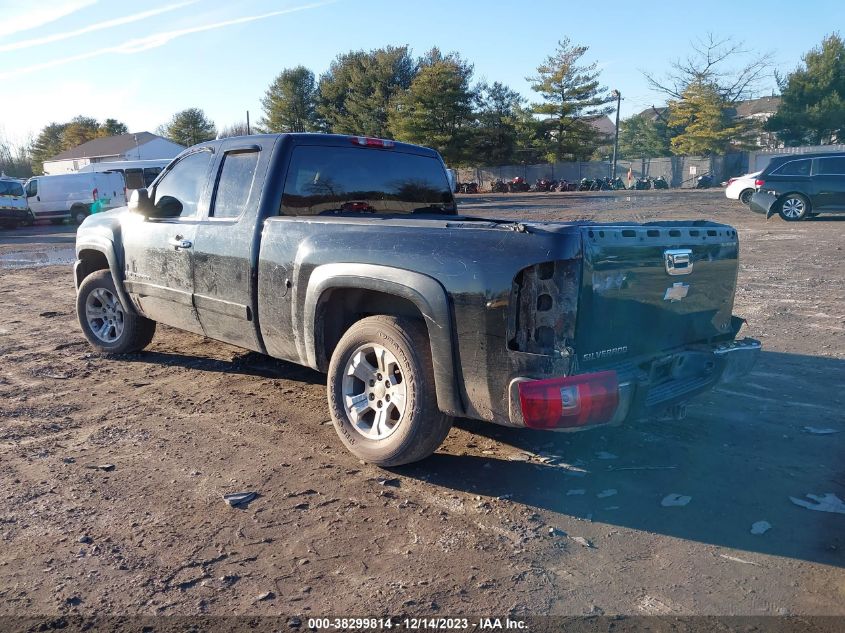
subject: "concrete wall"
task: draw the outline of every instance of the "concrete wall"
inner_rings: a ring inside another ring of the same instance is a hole
[[[773,158],[780,156],[809,153],[818,152],[845,152],[845,144],[834,144],[830,145],[791,147],[754,151],[749,153],[749,172],[758,171],[764,169]]]
[[[664,177],[674,187],[690,188],[695,187],[698,176],[712,172],[716,185],[730,177],[745,173],[748,162],[746,154],[739,153],[712,157],[667,157],[638,160],[621,160],[617,162],[617,175],[625,181],[630,167],[634,181],[639,176]],[[477,182],[482,190],[489,190],[492,182],[498,178],[506,181],[518,176],[524,177],[532,185],[537,179],[544,178],[574,182],[584,178],[599,178],[611,175],[612,166],[609,161],[590,161],[588,162],[564,162],[530,165],[515,165],[492,167],[461,168],[456,170],[459,182]]]

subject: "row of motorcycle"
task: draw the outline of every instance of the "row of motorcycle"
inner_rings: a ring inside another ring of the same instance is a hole
[[[491,186],[491,193],[546,192],[597,191],[628,190],[622,178],[618,177],[614,179],[608,177],[591,179],[583,178],[579,181],[570,182],[564,179],[558,180],[541,178],[536,180],[533,186],[520,176],[507,181],[496,179]],[[633,182],[630,188],[635,190],[658,189],[669,189],[668,181],[662,175],[656,178],[650,177],[642,177]],[[456,189],[456,193],[475,194],[480,193],[480,188],[476,182],[460,183]]]

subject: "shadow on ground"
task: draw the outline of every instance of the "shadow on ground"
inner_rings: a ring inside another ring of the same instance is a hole
[[[444,488],[483,495],[506,497],[516,502],[573,517],[740,550],[799,559],[845,567],[845,515],[815,511],[795,505],[789,498],[833,492],[845,501],[845,420],[842,413],[845,407],[839,385],[845,384],[845,361],[841,360],[767,352],[744,384],[727,386],[697,400],[684,421],[646,420],[575,434],[514,430],[468,420],[458,420],[459,427],[482,436],[476,444],[487,444],[485,437],[514,447],[493,456],[439,453],[418,464],[396,470]],[[569,468],[528,461],[508,461],[517,450],[556,456]],[[684,507],[663,507],[660,502],[671,492],[692,497]],[[767,520],[773,527],[763,535],[751,535],[751,524]],[[816,435],[803,427],[834,429],[837,433]]]

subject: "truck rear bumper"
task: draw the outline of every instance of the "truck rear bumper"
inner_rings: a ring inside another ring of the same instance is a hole
[[[572,432],[607,425],[617,425],[630,418],[655,416],[674,411],[693,397],[712,388],[720,382],[732,382],[751,371],[761,351],[761,343],[754,339],[747,338],[706,348],[697,348],[666,355],[643,365],[625,366],[601,372],[540,380],[520,377],[512,380],[509,386],[509,426]]]

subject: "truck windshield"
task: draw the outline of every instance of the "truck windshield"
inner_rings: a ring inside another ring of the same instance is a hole
[[[456,207],[444,167],[437,158],[398,151],[328,146],[299,146],[294,149],[286,180],[281,210],[282,215],[326,215],[343,213],[420,214],[455,215]]]
[[[19,182],[13,181],[0,181],[0,195],[9,196],[23,196],[24,194],[23,186]]]

